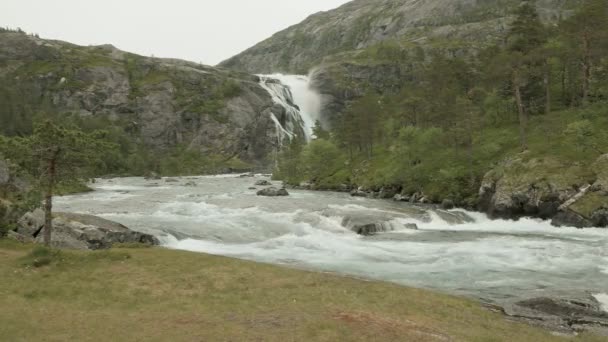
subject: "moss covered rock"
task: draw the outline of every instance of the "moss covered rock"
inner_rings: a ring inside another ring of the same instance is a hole
[[[526,160],[524,155],[507,160],[485,175],[480,191],[479,199],[479,206],[481,210],[496,218],[518,218],[524,216],[533,216],[548,219],[554,217],[559,211],[560,206],[578,193],[580,188],[588,186],[590,181],[594,179],[594,174],[581,164],[568,164],[552,158]]]

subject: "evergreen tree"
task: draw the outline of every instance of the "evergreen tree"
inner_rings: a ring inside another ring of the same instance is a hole
[[[39,185],[44,195],[45,222],[44,227],[44,243],[48,246],[51,241],[53,196],[56,192],[58,184],[70,182],[88,177],[94,170],[95,165],[103,153],[113,150],[115,146],[104,141],[104,132],[98,131],[88,134],[73,128],[66,128],[55,124],[48,120],[35,126],[33,134],[26,138],[13,139],[12,145],[18,147],[16,150],[21,151],[19,155],[12,153],[11,157],[22,164],[28,166],[33,174],[39,179]]]
[[[582,103],[587,105],[591,91],[591,82],[593,69],[608,52],[608,1],[604,0],[586,0],[581,8],[571,17],[563,22],[561,25],[562,30],[567,38],[571,43],[580,63],[581,68],[580,70],[582,85],[581,93]]]
[[[545,43],[546,39],[545,30],[541,21],[534,3],[526,1],[519,6],[516,13],[516,18],[508,35],[508,48],[507,48],[511,78],[511,85],[514,98],[518,113],[520,129],[520,144],[523,151],[528,149],[527,133],[529,117],[529,113],[533,103],[532,99],[537,98],[537,94],[534,91],[535,86],[538,86],[538,74],[542,72],[542,55],[539,48]]]

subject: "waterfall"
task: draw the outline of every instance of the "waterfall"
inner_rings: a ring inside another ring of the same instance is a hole
[[[310,141],[313,137],[313,129],[316,121],[318,120],[321,109],[321,95],[310,86],[309,77],[300,75],[292,75],[274,74],[272,75],[258,75],[260,78],[260,84],[271,96],[274,102],[285,109],[285,118],[281,121],[273,112],[272,119],[277,127],[277,132],[280,143],[286,138],[291,139],[303,132],[306,141]]]

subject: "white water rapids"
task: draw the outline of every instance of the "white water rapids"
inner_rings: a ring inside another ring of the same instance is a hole
[[[94,214],[158,236],[165,247],[200,252],[323,271],[329,271],[470,296],[499,303],[533,297],[594,295],[608,307],[608,230],[594,229],[553,228],[549,223],[531,219],[523,219],[517,222],[500,220],[491,221],[481,214],[456,211],[449,212],[395,202],[351,197],[347,194],[325,192],[291,191],[291,197],[279,198],[256,197],[255,190],[248,190],[258,178],[244,178],[229,176],[184,178],[175,183],[129,178],[99,181],[93,185],[97,191],[91,193],[57,198],[56,203],[57,210]],[[340,226],[343,218],[351,214],[389,217],[397,231],[370,237],[361,237]],[[417,231],[405,229],[405,223],[416,223],[421,229]],[[197,187],[184,186],[189,180],[198,183]]]
[[[311,87],[309,77],[298,75],[294,75],[273,74],[271,75],[258,75],[260,78],[260,86],[266,90],[271,96],[274,102],[284,108],[286,117],[281,121],[274,113],[272,118],[277,128],[277,133],[281,142],[286,137],[290,139],[297,135],[299,132],[303,132],[306,141],[310,141],[313,135],[313,128],[320,115],[322,102],[320,94]]]

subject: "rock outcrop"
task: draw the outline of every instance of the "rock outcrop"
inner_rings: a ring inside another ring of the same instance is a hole
[[[264,169],[268,169],[270,153],[278,147],[276,128],[271,113],[281,120],[282,108],[276,108],[268,92],[261,87],[257,76],[216,68],[179,60],[145,57],[122,51],[110,45],[85,47],[54,40],[46,40],[18,32],[0,31],[0,91],[16,91],[15,96],[7,96],[14,101],[22,101],[32,111],[50,109],[58,113],[69,113],[82,117],[93,117],[124,129],[134,141],[142,142],[153,151],[162,151],[180,146],[209,155],[220,156],[225,159],[236,158]]]
[[[274,197],[290,196],[286,189],[282,188],[280,189],[275,187],[271,187],[258,191],[256,196]]]
[[[54,213],[53,222],[52,240],[51,243],[53,247],[58,248],[77,249],[94,250],[111,248],[114,244],[121,243],[138,243],[150,245],[156,245],[160,242],[152,235],[134,231],[121,224],[90,215],[66,213]],[[31,213],[27,213],[20,221],[17,233],[27,239],[32,239],[38,243],[43,243],[43,236],[42,232],[44,223],[44,214],[41,210],[37,210]]]
[[[580,228],[591,227],[608,227],[608,154],[600,156],[594,164],[592,169],[596,176],[596,181],[581,188],[578,193],[559,207],[559,211],[552,221],[553,225],[558,226],[572,226]]]
[[[442,0],[354,0],[336,9],[312,15],[299,24],[277,33],[270,38],[221,63],[221,66],[251,73],[270,73],[277,72],[306,74],[310,69],[329,60],[341,59],[345,53],[356,51],[388,41],[403,40],[409,42],[423,42],[435,39],[445,39],[483,43],[497,40],[504,36],[511,21],[513,9],[521,2],[516,0],[498,1]],[[544,0],[538,2],[541,15],[545,20],[554,20],[563,14],[565,7],[563,1],[555,0]]]
[[[21,205],[19,205],[23,198],[30,189],[29,182],[16,174],[18,173],[12,170],[10,162],[6,160],[0,155],[0,237],[8,233],[13,229],[17,221],[24,211]]]
[[[572,226],[580,228],[589,227],[608,227],[608,175],[606,170],[608,166],[608,155],[604,155],[598,159],[593,169],[589,170],[583,165],[566,165],[556,160],[549,158],[524,160],[525,156],[510,159],[497,166],[485,176],[480,189],[479,198],[479,209],[494,218],[516,219],[525,216],[538,217],[544,219],[553,219],[553,224],[557,226]]]
[[[564,298],[555,298],[542,297],[538,298],[532,298],[507,305],[503,308],[503,312],[508,315],[526,321],[531,324],[555,331],[561,331],[565,333],[588,331],[593,332],[601,336],[608,336],[608,313],[602,310],[600,303],[592,297],[572,299]]]

